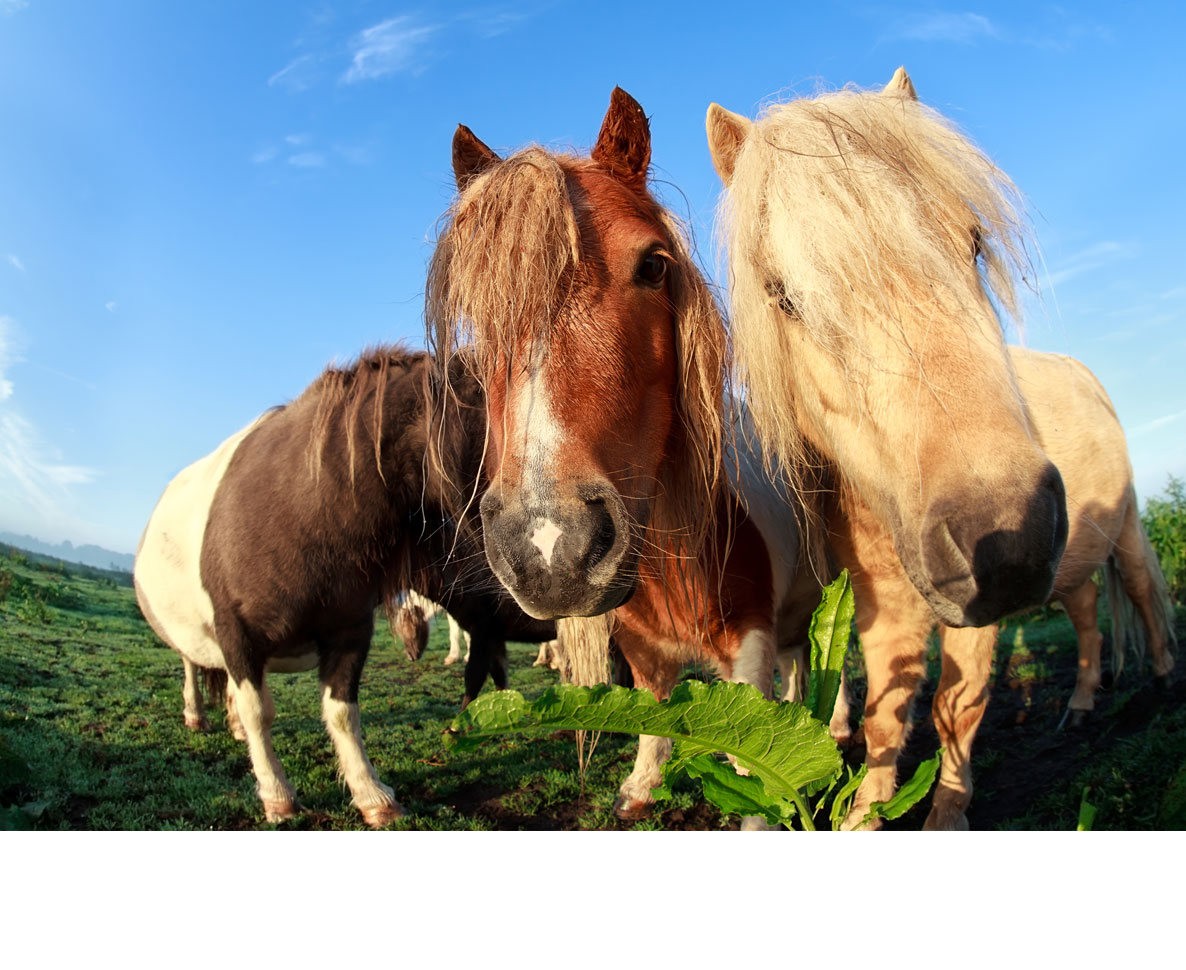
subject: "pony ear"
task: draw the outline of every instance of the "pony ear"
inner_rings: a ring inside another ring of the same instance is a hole
[[[725,109],[716,103],[711,103],[706,114],[706,128],[710,152],[714,166],[723,183],[727,186],[731,182],[737,157],[752,125],[749,119]]]
[[[463,124],[459,124],[452,141],[452,163],[456,182],[459,189],[463,188],[468,181],[502,159],[498,155],[473,134],[471,130]]]
[[[903,66],[899,66],[891,79],[884,89],[882,93],[887,95],[894,94],[918,101],[918,96],[916,90],[909,76]]]
[[[636,191],[644,191],[651,153],[649,123],[641,106],[627,92],[615,86],[596,144],[591,153],[592,159],[607,169],[614,177]]]

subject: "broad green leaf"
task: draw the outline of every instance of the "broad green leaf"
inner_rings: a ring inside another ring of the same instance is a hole
[[[911,779],[899,788],[892,798],[886,801],[872,803],[870,810],[864,821],[876,818],[895,819],[904,814],[924,797],[932,787],[938,771],[943,750],[941,748],[936,756],[920,764]]]
[[[823,590],[823,597],[812,618],[809,637],[811,645],[810,672],[807,695],[807,706],[813,717],[825,723],[830,721],[841,683],[841,675],[849,642],[854,611],[854,599],[848,570],[844,570],[837,579]]]
[[[670,737],[676,742],[672,757],[684,763],[699,755],[724,751],[761,781],[768,808],[750,814],[784,814],[783,802],[793,803],[809,826],[799,789],[840,772],[841,757],[824,724],[812,719],[803,705],[769,702],[751,685],[686,681],[677,686],[666,701],[658,703],[650,692],[614,686],[580,687],[565,685],[550,689],[532,703],[510,690],[482,695],[454,720],[449,741],[470,749],[488,738],[512,732],[547,733],[563,729],[603,730]],[[752,799],[755,787],[744,782],[741,787]]]
[[[741,775],[728,763],[711,754],[699,754],[685,760],[673,760],[664,765],[664,794],[669,795],[668,779],[686,773],[692,777],[700,779],[705,797],[724,813],[733,813],[741,815],[760,815],[773,824],[790,824],[798,811],[793,801],[770,796],[758,775]],[[654,789],[657,799],[659,789]]]

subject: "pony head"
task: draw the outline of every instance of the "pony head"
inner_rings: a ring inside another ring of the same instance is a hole
[[[759,432],[769,453],[778,454],[792,479],[810,455],[822,456],[892,535],[896,552],[912,581],[945,623],[981,626],[1017,609],[1045,601],[1068,533],[1065,497],[1059,473],[1035,442],[1006,350],[998,313],[1016,313],[1014,280],[1026,266],[1021,199],[1007,177],[942,117],[919,103],[910,78],[901,69],[881,93],[845,90],[771,106],[754,122],[712,104],[706,120],[714,165],[725,184],[719,224],[728,247],[734,351]]]
[[[488,490],[480,501],[486,553],[494,573],[526,612],[540,619],[599,614],[623,603],[635,589],[641,561],[663,542],[693,555],[712,532],[720,475],[721,412],[725,375],[726,334],[715,301],[690,257],[677,223],[648,192],[649,124],[639,104],[616,88],[590,158],[558,155],[533,146],[502,159],[462,125],[453,140],[453,164],[459,192],[432,258],[426,297],[429,338],[443,358],[472,341],[476,373],[486,389],[489,423]]]

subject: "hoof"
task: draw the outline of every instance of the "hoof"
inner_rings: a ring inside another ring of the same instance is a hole
[[[384,828],[405,815],[404,809],[396,801],[366,808],[359,808],[366,824],[375,830]]]
[[[236,722],[227,726],[234,740],[245,743],[247,740],[247,735],[240,722]]]
[[[185,714],[184,719],[185,726],[190,730],[197,732],[207,732],[211,729],[209,722],[205,715],[197,715]]]
[[[300,807],[297,802],[286,800],[263,800],[263,804],[266,820],[271,823],[279,823],[293,818],[299,813]]]
[[[744,832],[749,831],[774,831],[779,827],[770,825],[763,816],[744,816],[741,820],[740,827],[740,831]]]
[[[446,657],[444,661],[444,665],[448,666],[453,664],[457,662],[459,658],[453,657]]]
[[[653,809],[653,802],[619,796],[613,808],[614,815],[624,821],[640,821],[650,817]]]

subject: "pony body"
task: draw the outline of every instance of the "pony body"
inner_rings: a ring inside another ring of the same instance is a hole
[[[869,679],[865,721],[868,772],[845,825],[859,826],[870,803],[890,796],[911,700],[923,671],[917,630],[938,618],[949,626],[943,637],[944,674],[935,702],[945,724],[943,774],[928,826],[959,827],[970,794],[969,747],[983,712],[991,653],[976,628],[1049,597],[1068,534],[1067,505],[1062,477],[1036,438],[996,314],[1015,308],[1014,281],[1024,263],[1024,242],[1015,191],[1005,175],[941,117],[918,103],[910,79],[900,70],[882,92],[843,91],[772,107],[755,123],[713,104],[706,117],[710,150],[726,188],[720,216],[729,256],[734,348],[760,439],[793,483],[808,473],[831,483],[827,490],[800,489],[838,564],[851,570]]]
[[[526,618],[491,582],[472,554],[474,539],[461,512],[463,496],[476,487],[484,436],[484,406],[479,387],[456,365],[451,376],[451,420],[434,425],[425,407],[430,383],[440,380],[426,355],[382,348],[364,356],[352,368],[328,370],[291,404],[271,411],[180,474],[167,487],[150,518],[138,551],[134,573],[137,597],[146,618],[161,638],[182,655],[186,668],[186,723],[202,727],[200,695],[191,685],[194,666],[228,672],[228,699],[247,742],[267,818],[276,822],[297,812],[296,797],[271,746],[270,727],[274,713],[264,674],[318,668],[323,692],[323,715],[354,802],[370,825],[383,826],[402,812],[390,788],[379,781],[362,748],[357,702],[358,683],[371,640],[375,607],[400,589],[423,588],[460,618],[468,615],[476,646],[466,677],[467,697],[476,692],[490,669],[505,686],[505,651],[500,665],[494,640],[509,629],[551,639],[555,626]]]
[[[708,662],[729,679],[752,683],[769,696],[775,648],[775,590],[768,544],[726,480],[724,406],[727,340],[720,312],[674,221],[646,190],[651,141],[645,115],[633,98],[616,88],[591,157],[577,158],[529,148],[502,160],[462,125],[454,136],[453,157],[459,192],[433,257],[426,303],[429,332],[443,361],[463,343],[474,342],[476,372],[486,390],[490,425],[489,488],[481,502],[486,552],[493,571],[527,613],[537,616],[592,616],[614,609],[614,637],[638,684],[666,697],[685,661]],[[645,809],[666,744],[644,737],[636,771],[624,786],[617,810],[627,817]],[[793,514],[786,532],[798,539]]]

